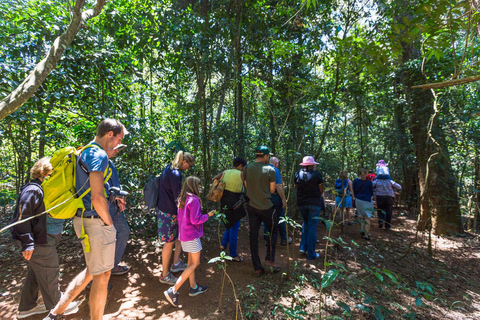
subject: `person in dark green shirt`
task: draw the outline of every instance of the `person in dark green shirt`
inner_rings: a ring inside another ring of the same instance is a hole
[[[250,247],[255,273],[260,274],[266,272],[259,257],[258,246],[258,236],[260,225],[264,222],[271,235],[267,248],[265,263],[267,267],[267,271],[276,272],[280,270],[274,263],[275,259],[275,252],[278,230],[278,225],[275,221],[274,216],[275,212],[273,204],[271,200],[271,194],[275,192],[276,184],[276,178],[274,168],[268,165],[270,157],[270,150],[265,146],[261,146],[256,148],[256,161],[246,166],[245,171],[245,186],[249,200],[247,207],[247,211],[249,216],[250,234]]]

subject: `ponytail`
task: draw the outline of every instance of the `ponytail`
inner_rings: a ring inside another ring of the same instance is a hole
[[[193,163],[195,159],[193,155],[187,152],[185,152],[181,150],[182,151],[178,151],[173,161],[172,162],[172,168],[177,170],[180,169],[181,166],[184,160],[185,160],[190,163]]]

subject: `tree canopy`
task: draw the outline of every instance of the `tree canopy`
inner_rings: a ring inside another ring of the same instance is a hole
[[[200,176],[207,190],[213,176],[230,166],[234,156],[241,156],[252,162],[256,146],[265,145],[278,157],[291,215],[298,219],[292,178],[304,155],[313,155],[325,180],[327,194],[331,194],[338,172],[345,169],[353,179],[361,166],[372,170],[379,159],[385,159],[395,180],[403,186],[399,202],[418,220],[417,229],[440,235],[461,234],[473,225],[462,225],[462,218],[477,217],[479,212],[480,76],[478,71],[480,44],[479,1],[429,0],[326,0],[274,1],[254,0],[188,1],[152,0],[84,1],[35,0],[21,1],[3,0],[0,4],[0,166],[0,206],[14,205],[15,192],[29,177],[28,170],[37,159],[65,146],[83,146],[93,139],[96,125],[104,118],[114,118],[123,122],[130,133],[125,140],[128,148],[116,163],[123,187],[133,194],[134,205],[139,203],[141,188],[169,162],[177,150],[189,151],[197,157],[193,174]],[[152,218],[139,215],[131,218],[134,225],[142,227]]]

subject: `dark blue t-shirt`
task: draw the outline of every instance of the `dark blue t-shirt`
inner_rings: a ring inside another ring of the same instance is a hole
[[[83,171],[83,170],[80,166],[80,160],[89,173],[91,172],[98,171],[102,172],[104,174],[109,165],[109,161],[108,157],[106,153],[97,143],[92,142],[90,143],[99,146],[97,147],[91,147],[84,150],[78,158],[77,162],[76,171],[76,187],[79,197],[86,190],[90,187],[90,180],[87,181],[89,175]],[[85,207],[84,217],[98,215],[93,206],[91,200],[91,190],[83,198],[83,203]]]
[[[159,210],[165,213],[172,214],[177,214],[177,200],[180,194],[182,185],[182,176],[180,170],[172,168],[169,164],[163,171],[159,179],[159,193],[158,197],[157,206]]]
[[[295,173],[295,183],[297,186],[297,206],[315,206],[323,208],[324,206],[322,195],[319,189],[319,185],[324,183],[322,176],[318,171],[310,170],[306,170],[302,169]]]
[[[369,180],[362,180],[358,178],[355,178],[353,182],[353,190],[354,194],[357,199],[370,202],[372,200],[373,194],[373,183]]]

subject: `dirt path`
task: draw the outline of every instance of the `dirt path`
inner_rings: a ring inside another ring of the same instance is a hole
[[[340,235],[337,227],[332,231],[332,239],[340,236],[346,244],[329,245],[329,261],[345,265],[346,272],[324,291],[322,310],[325,315],[335,315],[353,319],[376,319],[372,308],[369,312],[355,307],[360,302],[368,306],[374,303],[357,297],[349,281],[357,277],[363,280],[366,266],[371,269],[387,269],[400,277],[410,288],[414,288],[417,282],[431,284],[434,288],[429,301],[422,293],[423,303],[421,307],[415,306],[415,298],[405,290],[374,281],[365,281],[362,288],[363,294],[377,300],[375,309],[380,304],[392,312],[387,319],[415,318],[420,319],[480,319],[480,292],[479,273],[480,245],[477,238],[434,238],[435,257],[431,258],[426,254],[425,238],[409,246],[415,236],[413,220],[401,215],[397,209],[393,229],[389,232],[377,228],[374,220],[371,241],[367,242],[360,237],[358,225],[345,226],[345,234]],[[104,319],[241,319],[241,314],[236,315],[235,301],[231,284],[225,284],[221,309],[217,311],[222,285],[222,271],[217,264],[208,264],[209,259],[219,256],[217,225],[212,223],[205,226],[205,235],[203,239],[202,262],[195,274],[199,283],[209,286],[209,291],[196,297],[188,297],[188,283],[184,284],[180,291],[181,308],[177,309],[167,303],[162,292],[169,286],[158,283],[160,250],[151,239],[140,238],[130,240],[124,260],[132,269],[127,275],[111,277],[113,287],[109,293]],[[233,280],[244,318],[265,319],[285,319],[288,313],[312,320],[318,313],[319,293],[318,288],[323,270],[323,260],[325,248],[325,227],[319,223],[318,231],[320,242],[317,247],[322,259],[317,261],[307,261],[305,256],[299,253],[299,235],[295,233],[291,253],[292,281],[285,281],[285,275],[281,273],[259,277],[254,276],[249,252],[247,220],[243,220],[240,229],[238,251],[245,261],[228,263],[227,272]],[[4,234],[0,237],[0,258],[2,262],[0,272],[0,319],[15,319],[17,302],[26,267],[16,247],[12,246],[8,235]],[[63,290],[70,279],[85,267],[80,245],[73,236],[66,236],[58,247],[61,261],[61,284]],[[78,313],[66,319],[88,319],[87,290],[79,298],[85,299]],[[277,245],[277,263],[286,271],[287,247]],[[265,255],[264,241],[259,238],[261,258]],[[342,303],[350,307],[351,313],[346,313]],[[32,316],[27,320],[42,319],[42,316]],[[408,255],[402,258],[408,249]]]

